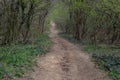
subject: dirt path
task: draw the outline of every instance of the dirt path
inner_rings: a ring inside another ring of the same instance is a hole
[[[40,58],[37,60],[38,64],[37,68],[35,68],[35,70],[32,74],[31,72],[31,77],[35,80],[110,80],[106,77],[107,76],[100,71],[101,70],[96,69],[95,65],[94,64],[90,59],[89,55],[86,54],[81,51],[78,47],[64,39],[58,36],[57,33],[58,33],[55,27],[55,25],[56,24],[52,23],[51,32],[50,36],[54,44],[51,49],[49,53],[48,53],[44,56]],[[25,80],[29,80],[27,79],[22,79]]]

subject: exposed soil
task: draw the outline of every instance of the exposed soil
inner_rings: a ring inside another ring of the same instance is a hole
[[[44,56],[38,58],[37,61],[38,62],[37,66],[34,71],[35,72],[30,73],[30,75],[33,79],[34,80],[110,80],[107,76],[106,74],[105,74],[100,70],[96,68],[96,66],[91,60],[89,55],[81,51],[81,49],[77,46],[62,38],[57,35],[58,31],[57,31],[54,23],[51,23],[52,27],[51,28],[51,32],[50,36],[53,42],[53,46],[51,48],[50,52],[48,53]],[[21,80],[30,80],[32,79],[25,78]]]

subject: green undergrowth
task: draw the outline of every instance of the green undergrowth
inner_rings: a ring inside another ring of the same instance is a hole
[[[48,34],[41,34],[43,35],[39,35],[37,39],[33,42],[35,43],[29,44],[25,44],[27,45],[21,44],[8,46],[2,47],[0,49],[0,80],[3,79],[12,80],[16,77],[22,77],[22,75],[29,70],[32,70],[33,65],[36,64],[35,57],[36,56],[41,55],[46,53],[46,50],[47,52],[51,44],[50,37],[49,39]]]
[[[62,33],[58,34],[62,37],[63,37],[71,42],[75,43],[76,44],[81,44],[79,45],[83,46],[83,50],[87,52],[88,53],[92,54],[92,56],[94,60],[96,63],[97,64],[99,65],[99,68],[108,72],[109,72],[110,77],[114,80],[120,80],[120,46],[108,45],[96,45],[85,43],[83,43],[75,39],[71,36],[64,33]]]

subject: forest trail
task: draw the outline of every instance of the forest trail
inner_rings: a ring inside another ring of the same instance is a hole
[[[35,71],[31,73],[31,78],[32,76],[33,80],[111,80],[109,79],[108,79],[107,75],[106,75],[100,71],[100,70],[96,68],[94,63],[93,63],[88,55],[81,51],[79,47],[62,38],[57,35],[58,31],[57,31],[54,23],[52,23],[51,32],[50,36],[54,44],[53,45],[51,48],[50,52],[46,54],[47,55],[41,57],[37,59],[38,65],[35,69]],[[30,80],[28,79],[21,79],[24,80]]]

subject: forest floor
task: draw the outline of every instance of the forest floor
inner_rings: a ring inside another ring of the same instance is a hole
[[[90,56],[82,51],[79,47],[72,43],[58,36],[58,32],[56,28],[54,23],[52,23],[51,30],[50,38],[51,38],[53,42],[53,46],[51,48],[50,52],[49,52],[45,55],[41,57],[37,58],[37,65],[34,70],[35,71],[30,73],[30,78],[31,76],[33,80],[110,80],[107,75],[102,71],[98,69],[93,61],[92,61]],[[20,80],[32,80],[25,77]]]

